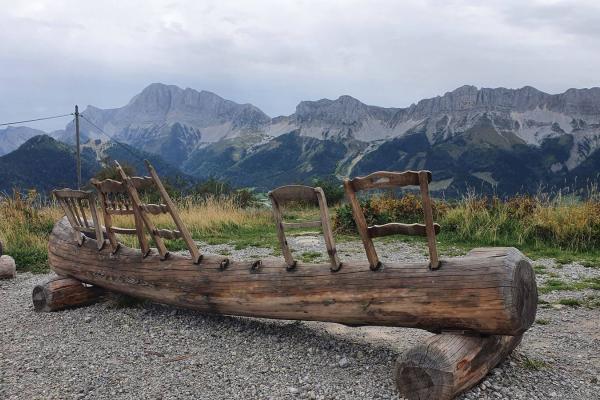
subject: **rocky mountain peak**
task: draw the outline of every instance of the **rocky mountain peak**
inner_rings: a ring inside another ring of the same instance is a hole
[[[385,110],[395,110],[379,107],[366,105],[354,97],[347,95],[343,95],[335,100],[323,99],[316,101],[304,101],[298,104],[296,108],[296,112],[293,116],[297,123],[306,123],[317,122],[335,126],[359,124],[373,115],[379,114]]]

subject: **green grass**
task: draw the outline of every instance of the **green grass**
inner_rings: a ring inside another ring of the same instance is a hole
[[[545,369],[546,369],[550,366],[547,363],[541,360],[536,359],[527,357],[528,356],[523,356],[523,358],[521,361],[522,366],[526,369],[534,371],[539,371]]]
[[[322,257],[322,254],[319,252],[313,251],[309,251],[307,252],[303,252],[301,255],[301,259],[303,262],[310,263]]]
[[[546,270],[545,266],[541,265],[535,265],[533,268],[536,274],[546,274]]]
[[[559,304],[572,307],[579,307],[582,305],[581,301],[573,298],[563,298],[565,299],[560,299],[558,302]]]
[[[590,295],[592,296],[588,296],[584,297],[583,304],[586,307],[590,309],[595,309],[600,308],[600,296],[594,295]]]
[[[568,282],[558,279],[548,279],[538,288],[538,292],[542,294],[548,293],[554,291],[579,291],[587,289],[600,290],[600,278],[596,277],[592,278],[585,278],[581,280],[573,282]]]
[[[539,325],[546,325],[550,324],[551,321],[547,319],[540,318],[535,320],[535,323]]]

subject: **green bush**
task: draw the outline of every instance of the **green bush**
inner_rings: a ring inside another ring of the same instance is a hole
[[[328,205],[331,206],[338,204],[342,201],[345,195],[343,187],[337,178],[333,177],[327,178],[315,178],[313,181],[313,186],[322,188],[327,200]]]

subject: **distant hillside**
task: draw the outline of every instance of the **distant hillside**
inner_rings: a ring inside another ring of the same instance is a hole
[[[0,158],[0,192],[11,193],[13,188],[17,188],[21,190],[35,189],[43,193],[47,193],[53,189],[66,187],[75,188],[77,184],[76,167],[76,152],[74,147],[60,142],[47,135],[42,135],[31,138],[16,150]],[[147,175],[143,160],[148,159],[154,166],[161,176],[172,181],[176,181],[183,185],[190,185],[194,180],[166,162],[159,156],[143,152],[126,145],[118,145],[114,143],[103,143],[96,141],[82,147],[82,180],[84,185],[105,165],[115,160],[131,166],[141,175]]]
[[[15,150],[29,139],[35,136],[45,134],[43,131],[23,126],[9,126],[4,129],[0,129],[0,156],[7,154]]]
[[[75,149],[46,135],[40,135],[30,139],[14,151],[0,158],[0,192],[11,193],[13,188],[18,188],[22,190],[26,190],[34,188],[41,192],[46,193],[53,189],[68,187],[75,188],[77,183],[76,168],[76,158]],[[85,181],[89,180],[100,167],[95,155],[92,151],[82,151],[82,177]]]

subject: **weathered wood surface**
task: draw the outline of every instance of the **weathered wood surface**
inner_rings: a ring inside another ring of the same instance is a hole
[[[332,271],[338,271],[342,265],[338,257],[330,222],[330,219],[326,197],[322,188],[318,187],[312,187],[301,185],[290,185],[277,188],[268,193],[272,206],[272,211],[275,222],[277,234],[285,261],[288,269],[294,269],[297,263],[293,258],[285,233],[285,229],[320,227],[323,233],[325,243],[331,266]],[[287,203],[296,201],[304,201],[318,205],[320,212],[320,219],[316,221],[292,222],[284,222],[281,207]]]
[[[345,193],[351,207],[355,223],[366,253],[366,255],[369,261],[370,269],[374,271],[379,269],[382,265],[382,264],[379,260],[374,244],[369,234],[369,227],[356,194],[356,189],[352,181],[345,179],[344,182],[344,187]],[[370,174],[367,178],[371,176]]]
[[[419,171],[406,171],[402,172],[378,171],[370,174],[364,177],[357,177],[352,179],[353,186],[355,191],[374,189],[387,189],[408,186],[415,186],[420,184]],[[426,170],[428,182],[431,182],[432,174]]]
[[[366,261],[345,261],[340,272],[331,272],[329,264],[307,264],[299,262],[293,271],[287,271],[282,259],[264,259],[258,266],[252,261],[231,261],[226,269],[219,267],[223,257],[207,255],[195,266],[190,258],[174,254],[163,262],[155,250],[143,259],[140,251],[123,247],[114,255],[107,249],[98,252],[93,239],[86,240],[80,248],[72,240],[72,231],[64,218],[54,228],[49,241],[49,261],[53,271],[103,288],[137,297],[212,313],[272,318],[329,321],[352,325],[374,325],[414,327],[436,331],[443,329],[462,329],[491,334],[518,335],[530,327],[535,317],[537,295],[533,271],[529,262],[518,250],[511,248],[494,249],[471,256],[445,260],[439,270],[430,271],[425,263],[387,263],[379,271],[371,271]]]
[[[0,255],[0,279],[14,279],[16,276],[16,267],[15,260],[11,257],[7,255]],[[0,252],[1,250],[1,243],[0,245]]]
[[[427,236],[426,227],[424,224],[415,223],[411,224],[399,223],[388,223],[383,225],[374,225],[368,227],[368,233],[371,238],[381,237],[398,234],[410,235],[419,236]],[[434,229],[436,234],[440,232],[440,224],[433,224]]]
[[[304,202],[315,205],[318,205],[317,194],[314,187],[302,185],[288,185],[279,187],[269,192],[269,196],[275,199],[276,202],[281,206],[291,202]]]
[[[430,268],[435,269],[439,268],[440,264],[437,250],[436,237],[437,232],[433,220],[433,213],[431,200],[430,198],[428,185],[431,180],[432,175],[430,171],[425,171],[423,170],[418,172],[419,180],[425,223],[428,248],[430,259]]]
[[[423,343],[411,349],[400,356],[395,366],[395,376],[396,384],[401,396],[410,400],[443,400],[452,399],[460,393],[468,389],[483,379],[485,375],[511,353],[516,346],[520,343],[522,336],[473,336],[449,334],[439,334],[429,338]]]
[[[433,222],[432,204],[430,199],[428,185],[433,176],[429,170],[399,172],[381,171],[372,173],[367,176],[344,180],[344,187],[346,195],[351,207],[356,226],[364,246],[371,269],[376,270],[382,266],[377,253],[372,238],[396,234],[405,234],[426,236],[430,260],[429,267],[436,270],[440,265],[436,242],[436,235],[441,227]],[[397,188],[419,184],[421,193],[425,224],[411,224],[393,223],[382,225],[368,226],[363,212],[355,193],[363,190],[376,189]]]
[[[161,197],[165,203],[164,206],[166,210],[171,216],[178,230],[177,231],[173,231],[172,238],[183,238],[194,262],[199,263],[202,257],[202,256],[187,227],[180,218],[179,213],[174,203],[171,199],[160,178],[156,171],[149,161],[145,159],[145,164]],[[169,237],[161,234],[162,237]]]
[[[58,311],[64,309],[88,305],[98,301],[106,294],[102,288],[85,286],[81,281],[72,278],[58,277],[43,284],[35,286],[32,293],[32,298],[35,311],[44,312]]]

